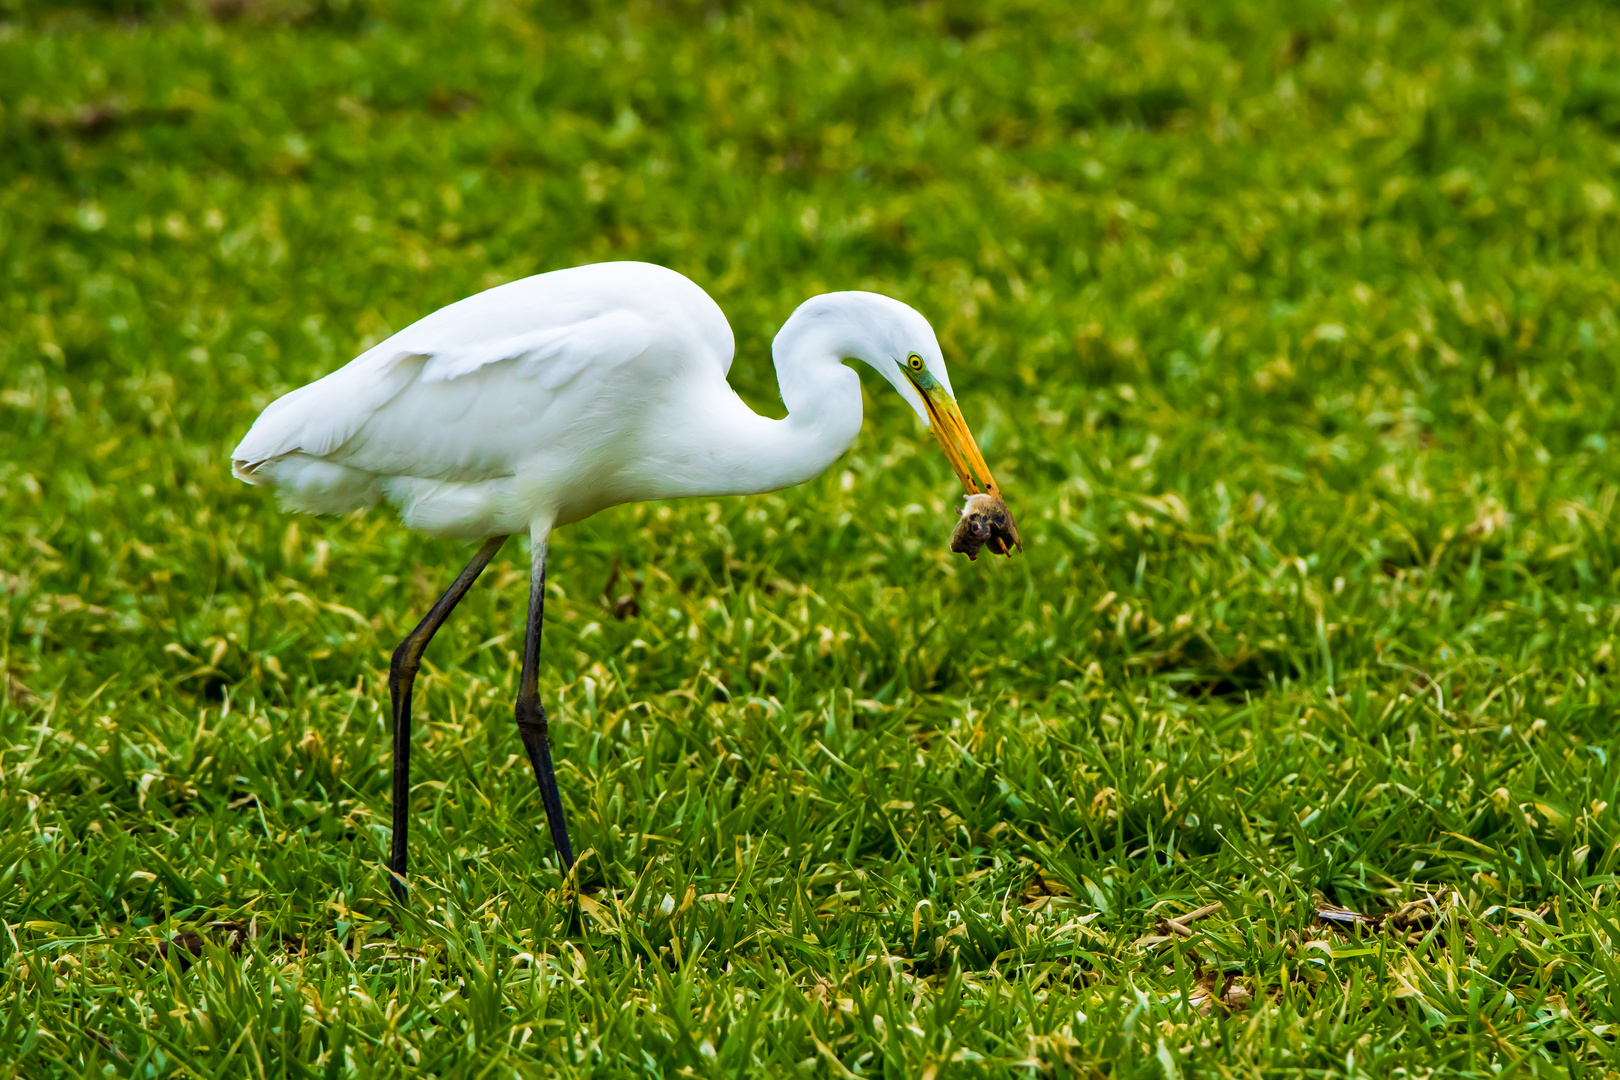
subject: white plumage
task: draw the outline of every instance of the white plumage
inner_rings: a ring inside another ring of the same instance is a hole
[[[956,405],[937,339],[924,317],[902,302],[870,292],[829,293],[807,300],[785,323],[771,347],[788,416],[779,421],[754,414],[726,382],[735,343],[723,313],[703,290],[673,270],[627,261],[562,270],[509,283],[444,307],[373,347],[342,368],[271,403],[232,453],[234,475],[250,483],[274,485],[286,506],[309,512],[344,512],[389,500],[411,527],[442,535],[490,539],[394,655],[390,681],[395,727],[394,839],[391,866],[397,891],[405,884],[411,686],[426,644],[509,535],[528,530],[533,541],[529,623],[516,720],[537,778],[554,841],[565,866],[573,863],[537,688],[547,543],[551,529],[625,501],[769,491],[810,479],[831,464],[858,434],[862,420],[860,382],[845,360],[862,359],[900,392],[931,428],[968,491],[996,488]],[[1013,529],[992,548],[1010,554]]]
[[[926,423],[931,415],[905,371],[908,356],[917,355],[948,397],[951,388],[935,335],[920,314],[898,301],[872,293],[829,293],[801,305],[772,348],[789,417],[782,421],[759,417],[742,402],[726,380],[735,344],[724,314],[703,290],[676,272],[646,263],[595,264],[531,277],[479,293],[435,312],[379,343],[342,368],[271,403],[232,454],[234,475],[253,484],[275,484],[286,506],[312,513],[343,512],[388,499],[407,524],[431,533],[472,538],[552,527],[625,501],[772,490],[814,477],[841,453],[859,430],[861,413],[858,378],[842,364],[846,357],[866,360],[905,395]]]

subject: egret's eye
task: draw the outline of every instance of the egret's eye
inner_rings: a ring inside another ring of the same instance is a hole
[[[910,369],[915,372],[920,372],[924,370],[925,365],[923,359],[917,354],[913,353],[908,358],[907,362]]]

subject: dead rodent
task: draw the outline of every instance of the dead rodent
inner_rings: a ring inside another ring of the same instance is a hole
[[[1015,522],[999,494],[976,493],[967,496],[951,538],[951,550],[966,554],[975,561],[982,547],[988,546],[992,553],[1010,555],[1014,546],[1022,550]]]

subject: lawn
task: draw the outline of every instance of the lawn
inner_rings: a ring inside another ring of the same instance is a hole
[[[0,0],[0,1077],[745,1076],[1598,1076],[1620,1064],[1620,692],[1620,406],[1620,10],[1602,4],[983,2],[390,3],[385,0]],[[388,654],[472,550],[406,532],[386,514],[300,518],[229,476],[228,452],[263,406],[442,304],[524,274],[626,257],[671,265],[711,291],[737,331],[733,384],[759,410],[781,416],[768,343],[800,299],[836,287],[889,291],[933,320],[965,412],[1020,521],[1024,554],[970,563],[946,549],[959,487],[925,428],[870,372],[863,434],[825,476],[777,495],[618,507],[554,538],[541,683],[580,866],[576,891],[562,880],[513,722],[527,552],[511,543],[431,647],[418,687],[411,895],[390,897]]]

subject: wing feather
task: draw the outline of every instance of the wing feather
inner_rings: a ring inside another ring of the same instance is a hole
[[[287,394],[267,407],[232,454],[232,472],[249,483],[275,485],[284,505],[313,513],[344,512],[389,499],[409,525],[445,535],[484,536],[523,529],[547,500],[590,501],[590,492],[540,490],[560,476],[588,475],[607,499],[615,469],[637,452],[636,435],[644,410],[683,377],[693,375],[724,385],[735,343],[722,311],[700,287],[673,270],[645,263],[617,262],[554,271],[498,286],[436,310],[318,381]]]
[[[234,462],[251,466],[295,451],[322,458],[338,449],[358,431],[363,422],[407,387],[416,376],[425,357],[406,351],[383,352],[373,349],[337,371],[282,396],[266,407],[231,455]]]
[[[594,362],[617,363],[644,352],[650,340],[644,323],[635,316],[619,310],[565,325],[519,334],[493,343],[450,348],[434,353],[421,372],[422,383],[444,382],[476,371],[490,364],[513,361],[518,365],[515,375],[535,379],[543,389],[556,390]]]
[[[252,474],[261,463],[299,452],[378,475],[478,481],[511,473],[540,431],[545,414],[559,392],[589,369],[599,378],[646,353],[652,338],[644,319],[622,309],[493,340],[464,340],[432,345],[413,327],[378,345],[338,371],[282,397],[268,407],[232,454],[238,474]]]

